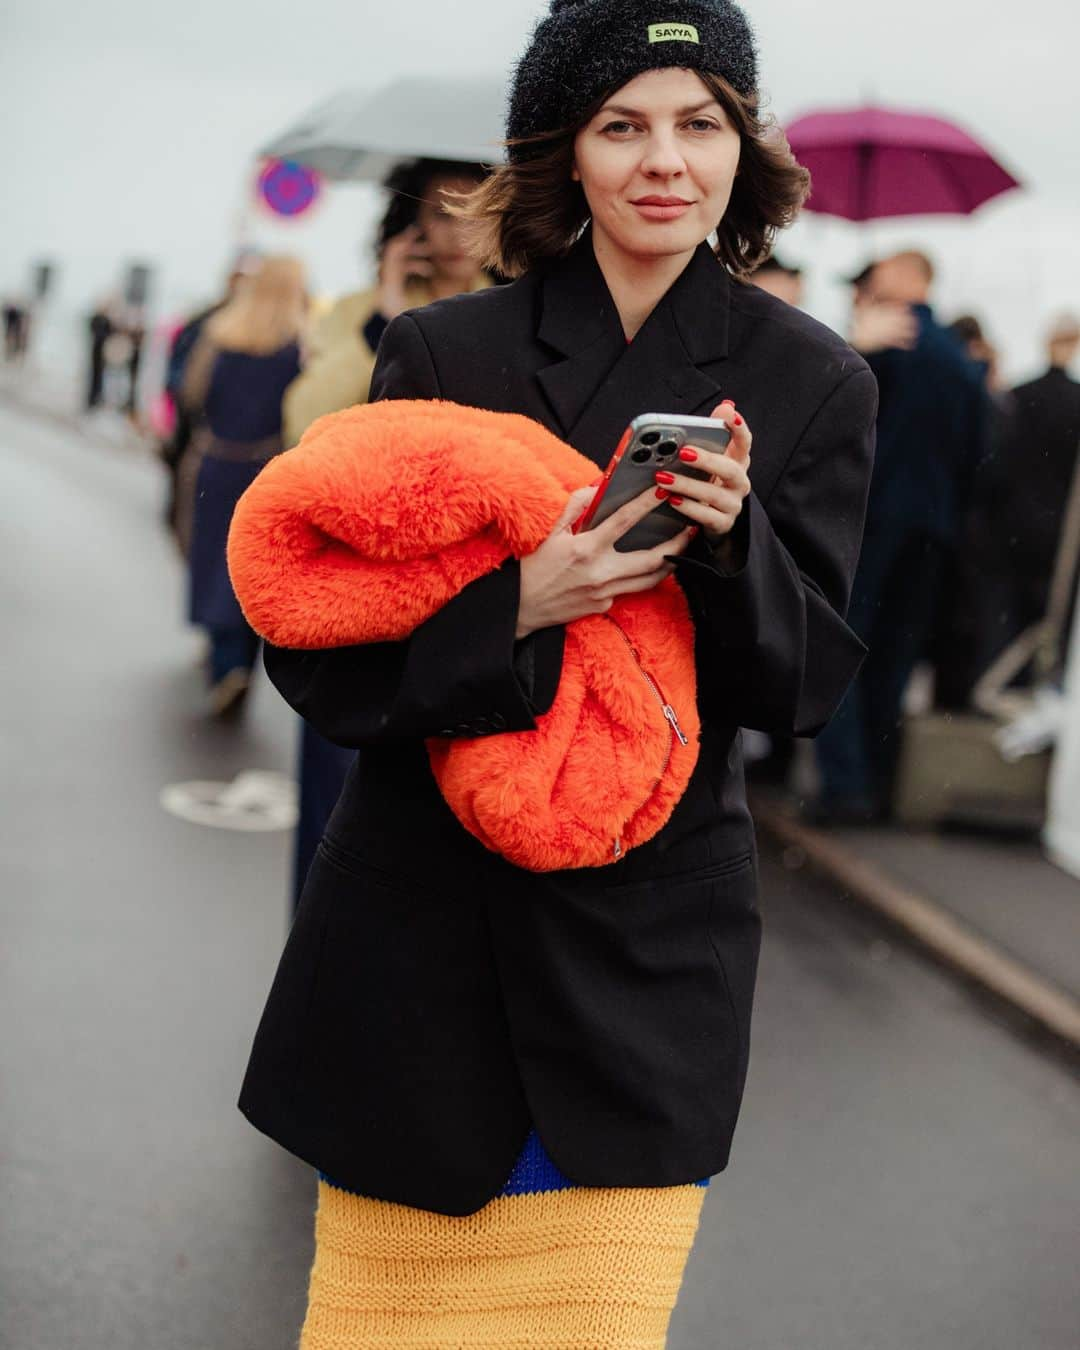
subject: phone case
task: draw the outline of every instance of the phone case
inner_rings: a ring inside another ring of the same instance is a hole
[[[723,454],[730,441],[730,432],[723,422],[714,419],[677,414],[648,413],[635,418],[625,432],[606,470],[593,502],[576,528],[580,531],[595,527],[626,503],[650,487],[656,488],[655,473],[662,469],[701,479],[710,477],[707,471],[679,460],[678,451],[686,443]],[[635,525],[615,543],[616,550],[625,552],[651,548],[673,538],[691,522],[665,502]]]

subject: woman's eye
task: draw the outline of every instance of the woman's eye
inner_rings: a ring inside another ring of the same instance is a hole
[[[705,132],[713,130],[719,130],[718,124],[710,118],[696,118],[687,124],[692,131]]]
[[[603,128],[603,133],[623,134],[634,129],[632,125],[625,121],[616,121],[608,124]]]

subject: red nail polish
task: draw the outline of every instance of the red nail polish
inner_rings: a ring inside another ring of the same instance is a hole
[[[732,423],[736,426],[740,426],[743,425],[743,419],[739,416],[735,416]]]
[[[661,470],[655,472],[655,480],[659,483],[670,485],[674,483],[675,479],[674,474]]]
[[[671,504],[675,506],[679,506],[684,502],[682,497],[668,494],[668,499]]]
[[[667,500],[669,494],[667,492],[664,488],[658,487],[655,491],[656,497],[660,500]]]
[[[695,462],[698,458],[698,452],[694,449],[690,447],[684,447],[679,450],[679,458],[685,462]]]

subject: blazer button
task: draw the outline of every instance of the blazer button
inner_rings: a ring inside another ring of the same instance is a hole
[[[492,733],[495,729],[491,721],[483,717],[478,717],[472,723],[473,734],[477,736],[484,736]]]
[[[452,738],[456,736],[456,731],[452,728],[441,729],[439,735],[444,738]]]
[[[471,737],[474,733],[469,723],[462,723],[457,726],[455,734],[464,737]]]
[[[495,713],[490,720],[492,728],[496,731],[500,731],[505,729],[507,724],[505,719],[501,714]]]

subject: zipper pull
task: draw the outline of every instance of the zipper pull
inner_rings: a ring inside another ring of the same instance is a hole
[[[613,853],[615,860],[619,860],[622,856],[623,850],[622,842],[621,838],[615,838]]]
[[[680,727],[677,714],[674,709],[670,704],[663,705],[663,714],[670,724],[673,731],[682,746],[688,745],[688,739]]]

